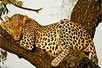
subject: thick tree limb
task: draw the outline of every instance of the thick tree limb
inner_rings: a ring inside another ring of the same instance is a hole
[[[0,26],[0,47],[10,52],[22,57],[27,60],[38,68],[54,68],[54,67],[52,67],[50,63],[51,63],[51,62],[54,58],[48,55],[45,51],[38,48],[36,48],[34,52],[27,51],[21,47],[20,47],[18,43],[11,38]],[[93,37],[92,33],[90,32],[96,31],[93,28],[93,27],[96,28],[96,24],[98,24],[101,20],[100,16],[101,18],[100,10],[101,4],[100,7],[99,5],[100,3],[93,0],[89,0],[91,2],[88,2],[88,0],[80,0],[79,1],[73,11],[72,15],[71,20],[82,24],[83,26],[87,26],[86,30],[87,28],[87,30],[92,36]],[[97,66],[89,60],[86,56],[87,55],[82,54],[84,53],[79,51],[73,50],[70,49],[70,52],[66,58],[62,61],[58,67],[56,67],[57,68],[100,68]],[[83,4],[84,8],[80,6],[82,6]],[[81,10],[83,12],[80,12]],[[100,1],[102,0],[97,0]],[[93,6],[93,10],[92,8]],[[97,8],[99,7],[99,9]],[[79,9],[80,11],[78,11]],[[91,15],[90,13],[91,11]],[[90,7],[87,7],[88,6]],[[85,8],[87,9],[84,9]]]
[[[52,67],[50,63],[51,63],[51,62],[54,58],[48,55],[45,51],[38,48],[36,48],[34,52],[27,51],[21,47],[20,47],[18,43],[13,40],[0,26],[0,35],[1,33],[0,38],[0,47],[10,52],[22,57],[27,60],[31,63],[38,68],[53,68],[55,67]],[[74,51],[70,49],[70,53],[69,53],[68,57],[65,58],[63,62],[61,62],[59,66],[55,68],[82,68],[83,68],[85,64],[86,68],[91,67],[89,68],[93,68],[93,66],[96,68],[100,68],[98,67],[87,58],[86,55],[85,56],[82,52],[78,51],[74,50],[76,51]],[[91,65],[92,64],[94,65]]]
[[[102,20],[102,0],[96,0],[98,1],[92,0],[79,0],[75,7],[74,8],[71,16],[71,20],[74,22],[78,22],[79,23],[84,27],[85,27],[85,28],[87,31],[92,37],[93,39],[94,37],[94,36],[96,28],[98,25]]]

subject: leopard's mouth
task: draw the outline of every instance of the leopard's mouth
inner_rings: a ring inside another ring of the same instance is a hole
[[[15,38],[13,39],[17,41],[20,40],[20,36],[19,35],[17,36],[12,37]]]
[[[20,38],[19,37],[15,37],[14,40],[18,41]]]

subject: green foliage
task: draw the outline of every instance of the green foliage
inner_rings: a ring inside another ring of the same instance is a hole
[[[14,0],[0,0],[1,1],[0,4],[0,19],[2,20],[1,16],[5,14],[8,14],[9,11],[7,7],[8,3],[10,5],[11,4],[16,5],[22,7],[23,3],[22,1]]]
[[[1,6],[5,4],[5,5],[8,4],[8,0],[2,0],[1,5],[0,3]]]
[[[34,12],[39,13],[40,10],[42,10],[42,8],[36,9],[27,8],[22,6],[23,4],[23,2],[22,1],[14,0],[0,0],[0,19],[3,20],[1,17],[3,16],[1,15],[8,14],[9,10],[7,6],[9,4],[10,5],[11,4],[17,7],[25,10],[34,11]]]
[[[22,6],[23,4],[23,2],[22,1],[18,1],[17,4],[18,6]]]
[[[14,0],[1,0],[0,6],[1,5],[5,5],[10,4],[15,4],[19,6],[22,6],[23,4],[23,2],[22,1]],[[13,3],[11,3],[11,2],[12,2]]]

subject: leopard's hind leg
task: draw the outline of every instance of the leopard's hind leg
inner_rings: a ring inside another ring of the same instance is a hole
[[[70,50],[69,46],[67,46],[58,56],[54,59],[53,60],[51,63],[51,65],[55,67],[58,66],[61,61],[68,55]]]
[[[93,42],[89,43],[89,45],[82,51],[87,52],[89,53],[89,57],[97,66],[98,64],[98,60],[96,52],[95,47]]]

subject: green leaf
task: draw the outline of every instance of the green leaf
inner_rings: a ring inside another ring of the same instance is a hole
[[[12,3],[15,4],[17,3],[17,0],[11,0]]]
[[[23,3],[22,1],[18,1],[17,4],[17,5],[22,7]]]
[[[2,19],[2,15],[4,15],[4,14],[8,14],[9,11],[9,9],[7,8],[7,4],[12,4],[15,5],[15,4],[22,7],[23,4],[23,1],[18,1],[18,0],[9,0],[9,1],[8,0],[0,0],[0,18],[1,20],[4,20]],[[10,2],[9,2],[10,1]]]
[[[8,4],[9,3],[8,0],[2,0],[1,5]]]

